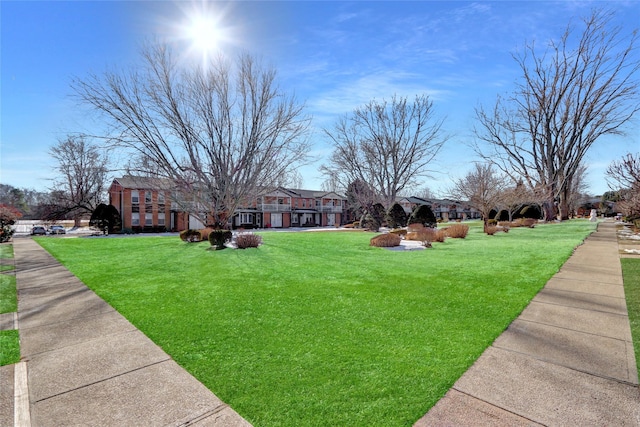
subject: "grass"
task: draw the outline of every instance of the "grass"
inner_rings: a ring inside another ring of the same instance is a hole
[[[0,259],[11,259],[14,257],[13,252],[13,248],[11,244],[0,244]]]
[[[16,363],[20,361],[19,335],[17,330],[2,330],[0,333],[0,366],[2,366]]]
[[[0,314],[4,313],[17,312],[16,281],[15,276],[3,274],[4,275],[0,275]]]
[[[635,348],[635,358],[639,373],[640,371],[640,259],[626,258],[621,259],[626,300],[632,335]]]
[[[11,244],[0,244],[0,259],[12,259],[13,257],[13,248]],[[7,271],[15,269],[13,265],[8,265],[0,264],[0,272],[1,272]]]
[[[0,366],[16,363],[20,360],[19,335],[17,330],[4,330],[0,332]],[[0,314],[16,312],[17,308],[16,283],[15,276],[0,274]],[[12,245],[4,244],[0,246],[0,258],[13,258],[13,249]],[[1,266],[0,271],[4,271],[9,269],[13,269],[13,266]]]
[[[450,239],[425,251],[395,252],[367,246],[373,234],[361,232],[291,233],[265,233],[263,247],[246,250],[206,251],[207,244],[187,244],[176,238],[151,237],[100,239],[37,239],[39,243],[217,395],[256,426],[318,425],[381,426],[411,425],[428,411],[523,309],[595,226],[586,220],[544,225],[532,229],[516,229],[493,236],[482,235],[481,227],[472,227],[466,239]]]

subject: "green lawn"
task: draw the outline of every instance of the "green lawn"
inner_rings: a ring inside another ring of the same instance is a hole
[[[5,259],[5,258],[12,259],[13,257],[13,248],[11,244],[5,244],[0,244],[0,258]]]
[[[17,330],[8,330],[6,331],[0,331],[0,366],[16,363],[20,360],[19,338]],[[0,274],[0,314],[7,313],[11,313],[17,311],[16,285],[15,275]],[[13,258],[13,247],[9,244],[2,244],[0,247],[0,258]],[[9,269],[13,269],[13,266],[1,266],[0,271],[4,271]]]
[[[626,300],[631,329],[635,350],[636,363],[640,373],[640,259],[622,258],[621,260]]]
[[[258,249],[207,251],[208,243],[187,244],[174,237],[99,238],[89,239],[36,239],[39,243],[228,404],[256,426],[324,426],[329,425],[392,426],[411,425],[428,411],[521,311],[596,225],[586,221],[574,221],[486,236],[475,226],[465,240],[450,239],[425,251],[395,252],[367,246],[372,234],[361,232],[263,233],[264,245]]]

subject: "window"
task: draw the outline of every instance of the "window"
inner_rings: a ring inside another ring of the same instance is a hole
[[[152,195],[151,191],[145,191],[145,204],[151,204],[152,202]]]
[[[284,199],[282,198],[278,198],[278,204],[280,205],[284,204]]]
[[[140,214],[138,213],[132,213],[132,226],[140,226]]]
[[[306,199],[303,199],[302,202],[302,207],[305,208],[306,208]]]
[[[139,191],[137,190],[132,190],[131,193],[131,203],[134,204],[139,204]]]
[[[145,216],[145,226],[153,226],[153,215],[150,213],[146,213]]]
[[[158,204],[164,204],[165,202],[165,197],[164,192],[159,192],[157,198],[158,196]]]
[[[165,226],[165,213],[158,213],[158,226]]]
[[[240,224],[253,224],[253,214],[251,213],[240,213]]]

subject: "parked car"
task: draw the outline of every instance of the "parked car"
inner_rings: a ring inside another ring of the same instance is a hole
[[[54,234],[66,234],[66,230],[63,226],[59,225],[52,225],[49,230],[49,233],[53,235]]]
[[[31,235],[46,235],[47,233],[45,227],[41,226],[33,226],[31,230]]]

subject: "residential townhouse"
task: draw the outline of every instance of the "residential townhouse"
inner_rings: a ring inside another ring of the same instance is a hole
[[[344,221],[344,217],[346,198],[334,192],[279,188],[237,209],[229,224],[233,228],[270,228],[315,227],[341,225]],[[123,228],[129,228],[135,231],[155,231],[163,229],[179,231],[189,228],[201,228],[205,225],[188,213],[180,209],[171,200],[171,180],[127,175],[113,180],[109,190],[109,203],[116,207],[122,218]]]
[[[467,204],[460,201],[456,201],[447,199],[425,199],[417,197],[399,197],[398,202],[409,215],[414,208],[420,205],[428,205],[431,209],[437,219],[445,222],[450,221],[474,219],[482,218],[480,212]]]

